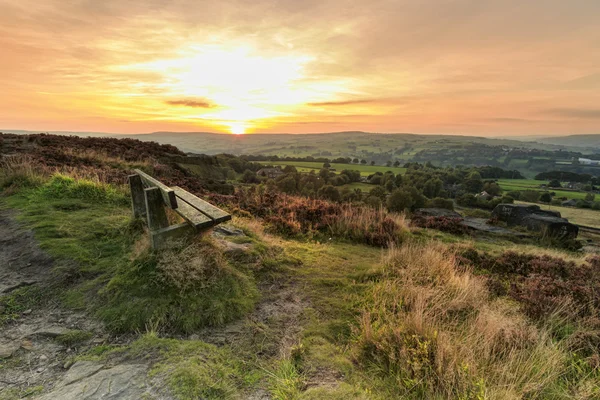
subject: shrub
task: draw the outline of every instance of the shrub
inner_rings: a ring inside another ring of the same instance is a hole
[[[516,200],[520,200],[521,192],[519,191],[510,191],[506,193],[506,195],[511,197]]]
[[[402,241],[408,228],[403,215],[389,214],[379,208],[374,208],[352,204],[341,204],[323,200],[287,195],[257,186],[238,191],[235,196],[212,196],[213,202],[226,204],[249,213],[255,217],[263,218],[272,231],[288,235],[310,235],[320,233],[348,239],[358,242],[378,246],[387,246],[388,242],[397,243]]]
[[[544,203],[550,203],[552,200],[552,195],[548,192],[543,192],[539,198],[539,202],[540,201]]]
[[[523,304],[526,314],[532,318],[539,320],[547,317],[566,305],[570,304],[573,312],[582,316],[598,316],[600,312],[600,298],[596,295],[600,290],[600,272],[595,258],[590,258],[586,263],[580,264],[562,259],[545,255],[540,256],[531,254],[508,251],[496,257],[486,253],[470,250],[460,254],[467,264],[488,273],[490,285],[497,287],[502,282],[510,282],[510,286],[502,294],[507,294]]]
[[[402,247],[390,249],[382,267],[383,274],[370,293],[370,298],[361,315],[355,334],[354,352],[357,362],[382,375],[393,391],[389,398],[520,398],[526,393],[542,393],[552,387],[563,372],[565,356],[551,341],[547,332],[527,322],[510,303],[490,297],[484,279],[457,269],[455,254],[439,244],[420,245],[406,242]]]
[[[519,200],[527,202],[531,202],[533,203],[538,202],[540,195],[541,194],[537,191],[529,190],[525,190],[520,192],[520,195]]]
[[[427,207],[437,208],[441,208],[450,210],[454,210],[454,203],[451,199],[447,199],[437,197],[432,199],[427,203]]]
[[[402,212],[408,209],[411,209],[415,203],[414,202],[413,198],[409,192],[402,189],[395,189],[390,195],[387,200],[387,208],[392,212]]]
[[[332,201],[340,201],[341,199],[340,193],[338,189],[331,185],[327,185],[325,186],[324,186],[318,190],[318,196],[324,199]]]
[[[436,229],[445,232],[459,235],[464,234],[468,232],[468,228],[462,224],[462,218],[455,218],[442,216],[438,217],[431,216],[427,217],[412,218],[411,222],[413,226],[430,229]]]
[[[250,278],[231,266],[223,257],[222,252],[208,239],[183,247],[177,247],[157,253],[147,252],[142,254],[130,263],[124,263],[100,294],[103,303],[97,313],[112,331],[125,332],[145,329],[148,324],[158,324],[161,328],[171,331],[189,333],[203,326],[219,325],[240,317],[251,310],[257,297],[257,288]]]

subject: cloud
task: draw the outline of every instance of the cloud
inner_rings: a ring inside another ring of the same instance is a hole
[[[307,105],[312,106],[318,107],[339,106],[353,105],[362,104],[366,104],[376,102],[376,100],[370,99],[359,99],[355,100],[335,101],[317,102],[307,103]]]
[[[561,117],[579,119],[600,119],[600,109],[588,109],[566,108],[553,108],[551,109],[544,110],[545,114]]]
[[[216,107],[214,104],[206,100],[197,100],[185,99],[182,99],[178,100],[171,100],[165,101],[165,103],[170,105],[177,106],[182,106],[194,108],[212,108]]]

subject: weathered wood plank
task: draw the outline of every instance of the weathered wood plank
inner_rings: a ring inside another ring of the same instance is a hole
[[[174,190],[161,182],[140,170],[135,168],[134,172],[140,176],[145,186],[151,187],[155,187],[160,189],[161,195],[166,205],[173,209],[177,209],[177,202]]]
[[[196,233],[195,228],[186,222],[181,224],[169,226],[165,228],[150,233],[152,248],[155,249],[167,248],[175,242],[185,240]]]
[[[194,226],[198,230],[202,230],[214,226],[215,224],[214,220],[205,215],[184,201],[178,201],[178,207],[175,211],[189,223]]]
[[[169,225],[168,219],[166,214],[160,189],[155,187],[144,189],[145,201],[146,205],[148,226],[151,232],[168,227]]]
[[[179,187],[176,186],[172,188],[175,192],[176,198],[180,199],[190,205],[210,218],[214,220],[215,224],[231,220],[231,215],[224,211],[203,200]]]
[[[132,209],[134,218],[142,217],[146,217],[146,209],[143,184],[140,176],[136,174],[128,177],[132,199]]]

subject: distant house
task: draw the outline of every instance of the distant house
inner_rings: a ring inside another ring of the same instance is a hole
[[[600,165],[600,160],[593,160],[585,158],[579,158],[578,160],[580,164],[585,165],[596,165],[596,166]]]
[[[270,179],[274,179],[284,174],[284,172],[279,168],[263,168],[259,170],[255,173],[259,176],[265,177]]]
[[[494,196],[485,191],[482,192],[476,195],[477,198],[480,198],[487,201],[491,200]]]

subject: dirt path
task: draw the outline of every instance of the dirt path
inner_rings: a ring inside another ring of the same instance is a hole
[[[172,398],[146,377],[149,365],[112,362],[106,365],[99,362],[81,361],[73,363],[73,356],[100,344],[115,344],[120,340],[110,336],[99,322],[84,313],[66,309],[48,295],[48,300],[42,299],[30,307],[17,307],[10,310],[10,318],[0,325],[0,399],[33,398],[46,399],[136,399],[144,397],[150,399],[167,399]],[[228,346],[241,351],[245,348],[257,349],[256,357],[263,360],[288,358],[291,350],[298,342],[301,330],[301,316],[308,301],[294,281],[261,284],[262,299],[254,311],[246,317],[221,327],[202,330],[189,337],[220,346]],[[54,265],[52,258],[39,247],[32,232],[17,222],[12,211],[0,209],[0,297],[20,296],[23,292],[41,293],[53,284],[52,269]],[[225,253],[232,251],[248,251],[251,248],[229,242],[229,235],[215,235],[223,244]],[[245,394],[246,399],[270,399],[268,391],[260,389]],[[85,340],[71,344],[63,339],[75,333],[85,335]],[[236,236],[244,233],[231,227]]]
[[[137,399],[145,393],[146,366],[132,365],[123,365],[108,367],[98,363],[80,362],[71,365],[70,359],[77,353],[82,343],[74,343],[69,339],[84,338],[86,348],[106,342],[108,337],[100,324],[84,314],[61,308],[55,301],[43,299],[43,289],[52,284],[52,258],[39,247],[32,232],[19,224],[10,210],[0,210],[0,296],[9,299],[0,304],[5,320],[0,322],[0,399],[35,398],[36,394],[44,393],[41,399]],[[36,304],[26,309],[16,305],[15,296],[38,296]],[[123,379],[124,370],[128,372],[127,379]]]
[[[8,293],[20,287],[28,286],[47,279],[50,273],[52,266],[52,261],[50,257],[40,249],[35,240],[32,231],[22,228],[15,220],[10,210],[0,210],[0,295]]]

